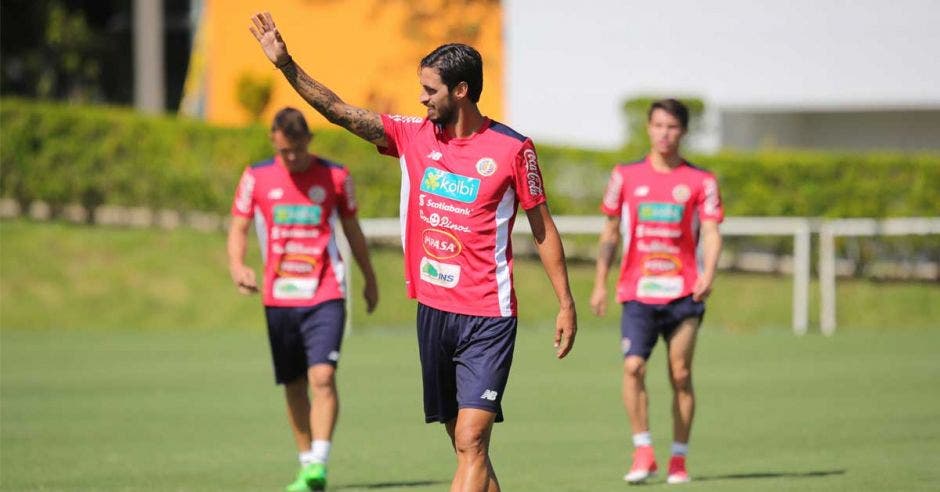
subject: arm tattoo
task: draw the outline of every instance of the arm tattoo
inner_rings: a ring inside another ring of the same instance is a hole
[[[617,242],[605,241],[600,242],[599,255],[599,261],[600,261],[609,268],[612,263],[613,258],[617,247]]]
[[[296,63],[292,62],[281,69],[287,80],[304,99],[330,122],[343,127],[361,138],[374,143],[384,140],[385,133],[381,118],[378,114],[368,110],[351,106],[343,102],[334,92],[305,73]]]

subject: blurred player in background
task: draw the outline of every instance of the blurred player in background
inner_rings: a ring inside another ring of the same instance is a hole
[[[563,358],[574,344],[576,319],[561,241],[547,206],[540,170],[532,141],[507,127],[482,115],[477,106],[482,88],[482,60],[476,49],[460,44],[441,45],[419,63],[420,101],[427,109],[426,118],[383,115],[346,104],[333,92],[309,76],[292,59],[269,13],[255,15],[251,30],[267,56],[305,100],[329,120],[377,146],[382,153],[399,158],[402,174],[401,212],[406,281],[409,296],[418,300],[418,339],[423,378],[426,422],[443,422],[457,455],[457,468],[451,486],[452,491],[499,491],[499,486],[488,452],[493,423],[502,420],[501,402],[512,362],[517,322],[516,298],[513,290],[511,232],[519,203],[525,209],[537,248],[560,305],[555,332],[556,357]]]
[[[235,195],[227,245],[231,278],[241,293],[250,294],[259,291],[254,271],[244,263],[248,229],[254,217],[264,260],[263,297],[276,382],[284,385],[290,425],[298,448],[301,468],[295,481],[287,487],[288,492],[325,489],[327,462],[339,406],[335,377],[345,323],[345,264],[338,251],[334,234],[337,219],[342,226],[354,257],[364,277],[364,297],[370,314],[378,301],[377,287],[365,240],[356,216],[357,209],[352,178],[344,167],[309,153],[308,146],[312,137],[302,113],[292,108],[284,108],[275,115],[270,136],[276,153],[272,159],[252,165],[244,171]]]
[[[694,410],[694,396],[691,370],[696,337],[705,310],[704,301],[711,291],[721,247],[719,228],[723,215],[716,179],[712,174],[685,161],[679,154],[680,143],[687,130],[689,112],[685,105],[673,98],[654,102],[648,112],[648,132],[651,148],[646,158],[638,162],[618,165],[613,171],[600,209],[608,217],[600,237],[595,282],[590,302],[595,315],[604,316],[607,299],[607,275],[622,235],[624,242],[616,299],[623,304],[621,324],[621,344],[624,356],[623,399],[631,424],[635,449],[631,469],[623,478],[632,483],[643,482],[657,472],[648,419],[648,398],[645,385],[646,363],[660,335],[666,341],[670,382],[673,389],[673,440],[667,480],[670,484],[690,481],[685,462]],[[696,248],[701,238],[702,256],[696,257]]]

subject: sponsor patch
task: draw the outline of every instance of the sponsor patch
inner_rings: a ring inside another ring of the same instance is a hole
[[[321,223],[322,215],[322,208],[318,205],[276,205],[273,210],[273,219],[275,224],[284,225],[316,225]]]
[[[472,209],[468,207],[460,207],[451,204],[433,200],[432,198],[426,198],[426,194],[419,194],[419,205],[447,212],[455,213],[466,216],[470,216],[472,212]]]
[[[273,226],[271,229],[271,240],[290,239],[308,239],[320,237],[320,231],[315,228],[294,228]]]
[[[647,222],[672,223],[678,223],[681,221],[684,209],[684,205],[680,205],[672,203],[646,202],[639,204],[638,211],[638,217],[640,221]]]
[[[319,280],[315,278],[284,277],[275,279],[272,285],[272,294],[275,299],[310,299],[314,297],[317,289]]]
[[[253,175],[246,172],[241,179],[236,196],[235,205],[238,210],[243,213],[248,213],[251,211],[252,195],[256,181]]]
[[[681,229],[662,226],[661,227],[638,224],[635,230],[635,234],[636,238],[651,237],[675,239],[681,237],[682,233]]]
[[[438,227],[463,232],[471,232],[471,229],[467,226],[455,223],[449,216],[436,213],[432,213],[426,216],[423,210],[419,210],[419,218],[433,227]]]
[[[442,260],[452,258],[458,256],[462,250],[462,245],[458,238],[452,234],[443,230],[430,228],[424,230],[422,234],[422,244],[425,251],[428,255],[436,259]]]
[[[494,174],[497,169],[497,165],[495,160],[488,157],[484,157],[477,161],[476,166],[476,170],[481,176],[488,177]]]
[[[317,259],[313,256],[297,254],[286,254],[281,259],[277,269],[278,276],[285,277],[307,277],[313,275],[315,271],[317,263]]]
[[[684,280],[682,276],[644,276],[639,279],[637,289],[637,296],[651,298],[677,298],[681,295],[684,285]]]
[[[432,167],[428,167],[425,171],[420,186],[420,190],[428,193],[464,203],[471,203],[475,201],[478,194],[480,182],[479,178],[472,178],[448,172]]]
[[[531,149],[527,149],[522,153],[526,162],[526,178],[529,194],[535,197],[543,194],[543,185],[538,166],[537,157],[535,151]]]
[[[347,209],[351,210],[355,210],[357,208],[357,204],[355,190],[355,186],[353,180],[351,176],[347,176],[344,182],[344,191],[346,196],[347,204]]]
[[[666,275],[675,275],[679,273],[681,269],[681,262],[678,257],[670,254],[659,253],[647,255],[642,259],[642,266],[643,274],[651,276]]]
[[[443,263],[423,257],[420,263],[420,278],[424,281],[429,283],[447,288],[454,288],[459,282],[461,267],[458,265]]]
[[[392,115],[389,115],[389,118],[396,122],[405,123],[421,123],[425,120],[420,117],[414,116]]]
[[[615,170],[612,175],[604,195],[603,202],[605,207],[612,210],[617,208],[620,204],[620,196],[623,184],[623,178],[621,174]]]
[[[640,240],[636,242],[636,247],[639,252],[648,253],[664,253],[679,254],[680,250],[679,247],[662,241],[652,240],[648,242]]]

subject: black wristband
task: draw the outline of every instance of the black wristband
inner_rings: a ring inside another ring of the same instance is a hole
[[[287,60],[283,63],[279,65],[275,64],[275,68],[278,70],[281,70],[293,63],[292,57],[289,54]]]

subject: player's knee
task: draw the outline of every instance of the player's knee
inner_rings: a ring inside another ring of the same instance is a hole
[[[472,427],[456,428],[454,439],[454,445],[456,450],[459,455],[470,456],[484,456],[487,452],[487,446],[484,429]]]
[[[692,388],[692,379],[691,372],[687,366],[678,366],[672,368],[670,372],[670,377],[673,388],[677,391],[689,392]]]
[[[331,394],[335,392],[335,371],[324,369],[314,368],[310,370],[308,378],[311,391],[314,395]]]
[[[624,363],[624,371],[625,375],[635,378],[642,378],[645,376],[646,368],[646,360],[641,357],[635,356],[628,356]]]

